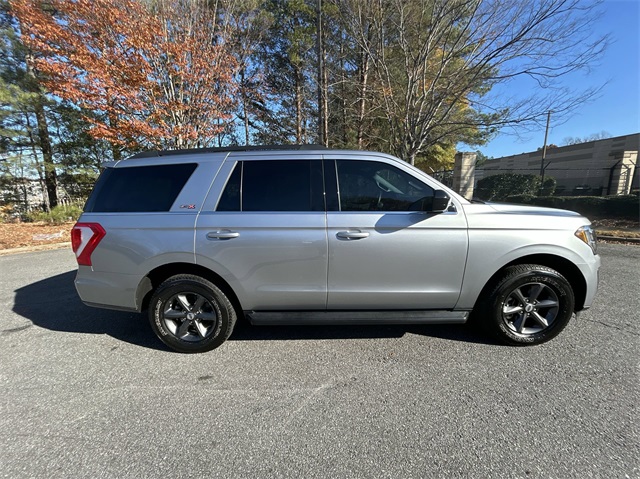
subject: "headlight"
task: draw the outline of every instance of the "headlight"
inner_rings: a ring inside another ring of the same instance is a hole
[[[589,226],[582,226],[575,232],[575,236],[577,237],[585,243],[590,246],[595,255],[597,251],[597,240],[595,231]]]

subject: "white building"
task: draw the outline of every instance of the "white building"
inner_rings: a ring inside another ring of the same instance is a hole
[[[640,148],[640,133],[561,147],[548,148],[546,153],[545,168],[545,177],[555,177],[557,184],[555,195],[616,195],[627,194],[640,188],[638,161],[638,152]],[[485,177],[505,173],[530,174],[539,175],[541,166],[542,150],[489,160],[484,164],[475,168],[475,182]]]

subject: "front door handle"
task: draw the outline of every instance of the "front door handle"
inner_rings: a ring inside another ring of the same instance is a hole
[[[237,232],[229,230],[217,230],[219,231],[211,232],[207,233],[207,239],[219,239],[224,240],[231,239],[239,237],[240,234]]]
[[[351,230],[347,231],[342,231],[338,232],[336,236],[341,239],[361,239],[366,238],[370,235],[369,234],[368,232],[364,232],[357,230]]]

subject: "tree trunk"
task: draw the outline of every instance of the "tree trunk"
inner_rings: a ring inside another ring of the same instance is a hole
[[[322,8],[322,0],[317,0],[317,53],[318,61],[317,70],[318,76],[317,80],[318,86],[318,142],[328,148],[328,79],[325,62],[326,56],[326,50],[325,45]]]
[[[247,104],[247,93],[245,84],[246,80],[245,70],[243,67],[240,71],[240,75],[241,93],[243,114],[243,118],[245,137],[245,146],[249,145],[250,138],[249,127],[248,111]]]
[[[322,130],[323,134],[322,143],[325,147],[329,148],[328,127],[329,108],[328,103],[328,75],[326,67],[323,65],[322,86],[322,114],[323,126]],[[323,64],[326,57],[326,51],[323,41],[322,56],[323,60]]]
[[[51,208],[45,178],[45,174],[44,169],[40,163],[38,157],[37,145],[32,132],[33,131],[30,119],[30,114],[26,112],[25,119],[28,133],[29,143],[32,153],[38,176],[39,184],[41,191],[42,199],[45,212],[50,212]],[[26,187],[24,189],[25,207],[28,211],[30,208]]]
[[[321,145],[324,141],[325,135],[324,126],[325,128],[324,115],[324,100],[323,102],[324,89],[323,85],[324,81],[324,76],[323,72],[324,66],[323,40],[322,31],[322,0],[317,0],[316,19],[316,42],[317,64],[317,138],[317,142]]]
[[[250,142],[249,122],[248,115],[248,111],[246,103],[246,98],[245,98],[243,106],[244,119],[245,139],[245,146],[248,146]]]
[[[122,158],[122,153],[119,145],[116,142],[112,141],[110,143],[112,152],[113,160],[116,161],[120,161]],[[117,118],[114,113],[110,112],[108,115],[109,125],[114,130],[117,124]]]
[[[27,53],[26,58],[27,75],[31,78],[31,92],[37,94],[37,98],[33,103],[34,111],[36,118],[38,133],[38,141],[42,153],[44,166],[44,176],[48,199],[48,208],[53,208],[58,205],[57,190],[57,177],[53,160],[53,154],[50,136],[48,130],[48,125],[44,107],[45,98],[40,87],[40,83],[33,69],[33,56]]]
[[[357,148],[361,150],[364,148],[364,121],[366,109],[366,102],[367,88],[369,73],[369,62],[370,64],[369,55],[361,48],[361,59],[359,67],[360,71],[359,80],[359,99],[358,106],[357,129]]]
[[[346,81],[345,69],[344,50],[344,45],[345,41],[344,37],[340,43],[340,61],[341,83],[341,98],[342,134],[342,146],[346,148],[348,144],[347,125],[347,104]]]
[[[45,177],[45,182],[50,208],[54,208],[58,205],[57,188],[57,176],[53,159],[53,155],[50,137],[49,137],[47,121],[42,101],[36,101],[35,111],[38,130],[38,134],[40,146],[42,152],[43,158]]]
[[[295,69],[295,93],[296,115],[296,143],[301,145],[303,138],[302,112],[303,100],[303,84],[304,78],[301,70],[298,66]]]

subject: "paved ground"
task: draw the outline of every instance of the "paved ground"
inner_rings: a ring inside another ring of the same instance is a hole
[[[603,268],[600,294],[594,307],[569,325],[560,337],[540,347],[516,348],[493,345],[462,327],[307,327],[241,327],[221,349],[202,355],[181,355],[167,351],[153,336],[143,316],[87,308],[80,303],[72,286],[74,259],[68,249],[0,257],[0,416],[0,478],[127,477],[293,477],[382,477],[387,478],[432,477],[640,477],[638,345],[640,247],[602,245]]]

